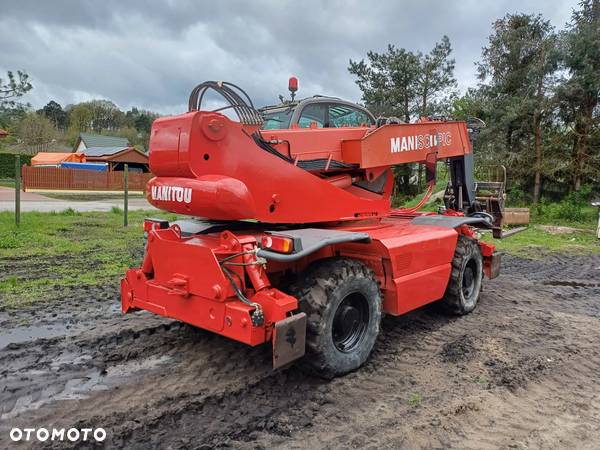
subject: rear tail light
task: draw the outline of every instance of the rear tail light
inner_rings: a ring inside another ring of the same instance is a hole
[[[294,249],[294,244],[293,239],[288,237],[273,235],[264,235],[261,240],[262,248],[267,249],[280,253],[292,253]]]

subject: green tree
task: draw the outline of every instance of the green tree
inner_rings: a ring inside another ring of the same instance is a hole
[[[127,139],[130,145],[135,146],[142,146],[143,148],[143,143],[141,135],[135,128],[129,127],[123,127],[116,130],[109,132],[104,132],[101,134],[110,134],[111,136],[115,136],[122,137]]]
[[[147,111],[143,111],[135,118],[134,125],[138,132],[148,135],[150,134],[152,123],[158,118],[158,114],[152,113]]]
[[[348,69],[350,73],[357,77],[356,83],[363,93],[363,100],[368,108],[375,114],[380,115],[396,116],[401,118],[408,123],[416,108],[418,65],[418,56],[413,53],[402,48],[398,49],[390,44],[384,54],[371,51],[367,52],[368,63],[363,60],[357,62],[350,60]]]
[[[139,147],[144,148],[148,148],[150,134],[152,123],[160,116],[152,111],[142,110],[134,107],[125,113],[125,119],[127,127],[137,129],[137,134],[135,138],[129,141]]]
[[[94,117],[94,112],[87,103],[80,103],[70,108],[69,113],[69,129],[77,132],[77,134],[81,132],[86,132],[91,130]]]
[[[416,91],[420,99],[420,115],[423,116],[444,112],[449,104],[449,99],[452,92],[452,88],[456,88],[456,81],[454,77],[455,60],[450,57],[452,49],[448,36],[443,36],[442,41],[435,44],[434,48],[427,54],[419,56],[420,61],[419,65],[420,69],[417,75],[417,84]]]
[[[563,66],[569,75],[561,85],[558,91],[558,96],[562,104],[563,116],[571,127],[572,145],[572,165],[571,174],[572,186],[576,191],[580,190],[585,176],[593,176],[594,168],[590,162],[597,161],[600,155],[600,148],[591,145],[598,130],[600,112],[598,107],[600,91],[600,0],[582,0],[580,4],[580,9],[573,12],[572,19],[562,36],[563,48]],[[597,165],[594,170],[599,170]]]
[[[9,130],[14,131],[19,122],[20,122],[27,113],[27,109],[25,105],[17,104],[12,107],[4,107],[0,106],[0,127]]]
[[[51,120],[43,116],[33,112],[29,112],[20,122],[17,127],[17,136],[30,152],[41,151],[45,150],[48,145],[55,140],[57,136],[57,132],[55,127]]]
[[[33,86],[29,80],[28,74],[19,70],[16,74],[11,71],[7,71],[7,80],[0,78],[0,107],[7,108],[14,107],[16,104],[16,99],[22,96],[26,93],[31,90]]]
[[[67,113],[65,112],[60,104],[53,100],[51,100],[41,109],[36,112],[43,115],[52,121],[57,129],[64,130],[67,126]]]
[[[452,50],[448,36],[443,36],[441,43],[436,43],[433,49],[425,55],[420,52],[412,52],[402,48],[397,48],[393,45],[389,44],[385,53],[367,52],[367,60],[349,61],[348,71],[357,77],[356,82],[362,92],[362,98],[368,108],[376,115],[393,116],[398,117],[408,123],[415,117],[444,113],[449,110],[449,98],[448,93],[456,84],[453,74],[454,70],[454,60],[450,58]],[[402,185],[402,192],[407,193],[412,191],[410,181],[416,165],[404,165],[395,168],[397,184]],[[420,184],[422,171],[417,170],[417,188]]]
[[[133,127],[139,132],[146,135],[149,135],[151,128],[152,124],[159,116],[158,114],[147,110],[142,110],[134,107],[125,113],[126,119],[128,126]]]
[[[0,78],[0,127],[8,129],[14,132],[18,123],[23,119],[27,112],[27,105],[21,104],[16,100],[32,89],[32,85],[27,74],[22,71],[17,71],[16,75],[13,71],[8,71],[6,79]]]
[[[457,85],[454,76],[454,60],[450,58],[452,48],[448,37],[444,36],[429,53],[413,52],[389,44],[386,52],[380,53],[371,51],[367,53],[367,61],[349,61],[348,71],[357,77],[356,83],[363,93],[363,100],[368,108],[377,114],[398,116],[408,123],[414,117],[430,115],[446,111],[449,105],[447,92]]]
[[[482,94],[481,90],[471,87],[464,94],[453,99],[452,104],[452,117],[456,120],[467,121],[474,118],[477,118],[484,121],[487,120],[488,110],[485,97]]]
[[[555,82],[555,76],[558,62],[557,37],[552,26],[539,15],[509,14],[494,23],[494,27],[487,46],[483,48],[482,58],[478,65],[478,72],[481,83],[480,87],[488,102],[490,129],[487,134],[496,136],[503,135],[505,139],[494,142],[494,152],[503,151],[515,174],[524,178],[533,172],[533,201],[537,202],[540,198],[543,161],[543,122],[551,115],[552,109],[551,95]]]
[[[100,100],[93,100],[86,103],[86,104],[92,112],[93,118],[92,117],[91,127],[94,131],[99,132],[104,130],[111,131],[117,130],[124,125],[125,114],[111,101],[102,99]]]

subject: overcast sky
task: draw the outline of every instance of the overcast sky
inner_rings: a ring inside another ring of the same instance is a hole
[[[445,34],[450,37],[456,61],[455,75],[462,89],[476,83],[474,63],[478,58],[490,32],[492,22],[508,13],[541,13],[560,29],[569,19],[576,0],[534,0],[390,1],[383,0],[359,1],[189,1],[177,0],[143,1],[101,0],[61,1],[0,0],[0,78],[9,70],[23,69],[30,74],[34,89],[22,99],[39,108],[53,98],[63,105],[98,98],[110,99],[123,109],[137,106],[163,113],[173,113],[186,111],[189,91],[203,80],[227,80],[244,87],[259,106],[276,102],[278,94],[287,94],[287,80],[291,74],[299,78],[301,97],[319,93],[338,96],[356,101],[360,100],[360,93],[347,69],[349,59],[362,59],[368,50],[382,50],[390,43],[412,50],[426,51]]]

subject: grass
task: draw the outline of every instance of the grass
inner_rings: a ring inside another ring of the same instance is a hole
[[[421,396],[419,393],[411,393],[411,394],[408,400],[409,405],[414,406],[418,406],[420,405],[422,401],[422,397]]]
[[[598,217],[598,209],[581,202],[567,200],[557,203],[541,203],[537,205],[530,206],[531,218],[531,224],[527,230],[501,240],[497,240],[488,235],[483,239],[493,242],[498,249],[517,256],[533,259],[538,259],[553,252],[576,255],[595,253],[600,253],[600,241],[596,235],[596,229]],[[543,228],[544,225],[560,226],[572,228],[571,232],[561,233],[555,233]]]
[[[175,216],[169,213],[136,211],[129,212],[129,227],[123,228],[122,211],[81,213],[69,208],[59,213],[47,213],[27,212],[22,214],[20,228],[14,226],[14,216],[12,212],[0,212],[0,307],[13,308],[44,301],[52,297],[60,296],[61,290],[74,286],[113,283],[118,287],[118,280],[128,268],[139,264],[142,253],[143,240],[142,221],[149,215],[173,220]]]
[[[577,231],[570,233],[553,234],[533,224],[526,230],[504,239],[493,239],[490,234],[485,234],[483,239],[496,245],[497,249],[504,252],[518,256],[531,259],[539,259],[552,252],[574,255],[580,255],[594,253],[600,253],[600,241],[596,236],[594,230]]]
[[[403,203],[399,206],[403,208],[408,208],[415,207],[421,200],[425,194],[425,192],[422,192],[411,199]],[[439,206],[443,206],[443,199],[436,200],[431,200],[420,210],[427,211],[437,211]],[[440,179],[442,180],[437,180],[432,193],[440,195],[440,193],[445,191],[448,181],[444,179]]]
[[[14,190],[15,184],[15,180],[10,178],[0,178],[0,186],[4,187],[13,188]]]
[[[518,205],[530,208],[531,224],[527,230],[501,240],[492,238],[491,234],[484,234],[483,239],[488,242],[494,243],[498,249],[507,253],[526,258],[540,258],[552,252],[557,252],[575,255],[581,254],[600,253],[600,241],[596,236],[596,229],[598,218],[598,208],[589,205],[589,201],[577,194],[574,194],[560,202],[550,203],[543,200],[538,205]],[[544,229],[540,225],[560,226],[574,228],[573,232],[557,234]],[[437,211],[438,207],[443,205],[443,200],[439,199],[424,206],[420,211]],[[405,208],[413,207],[420,201],[424,194],[423,192],[401,205]],[[447,180],[442,177],[437,180],[433,193],[439,192],[444,190]]]
[[[487,376],[483,375],[479,375],[476,379],[476,382],[481,385],[483,386],[487,386],[490,382],[489,378]]]

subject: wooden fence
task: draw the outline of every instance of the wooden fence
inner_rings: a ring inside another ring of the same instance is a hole
[[[23,190],[32,189],[63,190],[117,191],[124,190],[124,174],[122,171],[108,172],[98,172],[86,170],[61,168],[28,166],[24,165],[22,168],[22,182]],[[128,186],[129,190],[138,191],[145,191],[147,182],[153,177],[154,174],[129,171],[128,178]]]

